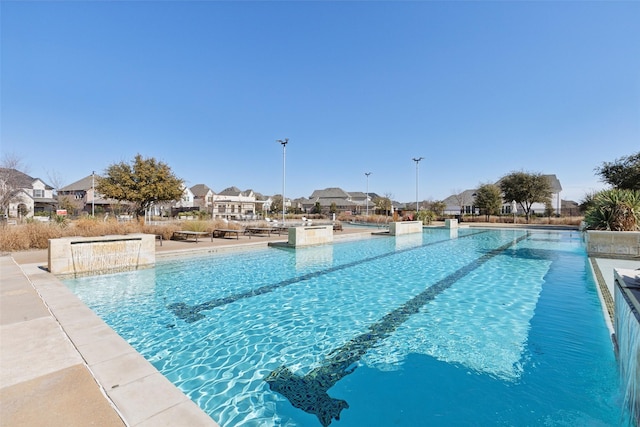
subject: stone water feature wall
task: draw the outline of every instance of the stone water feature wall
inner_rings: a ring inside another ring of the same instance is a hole
[[[615,282],[614,296],[615,304],[615,319],[614,323],[616,342],[618,353],[618,361],[620,368],[621,381],[625,395],[624,400],[631,413],[632,419],[635,420],[636,425],[640,425],[640,302],[640,270],[619,270],[614,270]]]
[[[405,234],[418,233],[422,233],[423,229],[423,225],[421,221],[404,221],[402,222],[391,222],[389,225],[389,234],[396,236]]]
[[[586,232],[585,239],[587,249],[589,256],[613,256],[636,257],[640,256],[640,232],[635,232],[627,231],[623,232],[617,231],[606,231],[590,230]]]
[[[69,237],[49,240],[48,259],[48,268],[51,273],[59,275],[70,275],[103,274],[108,272],[132,270],[155,265],[155,236],[148,234],[131,234],[129,235],[116,235],[93,237]]]
[[[333,225],[319,225],[317,226],[312,226],[290,227],[288,230],[288,246],[295,247],[324,244],[333,242]]]

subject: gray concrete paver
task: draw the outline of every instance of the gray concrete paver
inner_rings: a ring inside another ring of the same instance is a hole
[[[4,387],[9,386],[60,370],[78,364],[82,363],[82,359],[60,329],[59,324],[53,319],[49,317],[42,318],[6,325],[0,327],[2,350],[0,357],[0,383]]]

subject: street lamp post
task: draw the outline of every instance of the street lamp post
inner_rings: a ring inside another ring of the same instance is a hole
[[[371,174],[371,172],[370,172],[365,173],[365,174],[367,178],[366,198],[366,216],[368,219],[368,199],[369,181],[369,177]]]
[[[283,179],[282,202],[282,219],[283,225],[284,227],[285,221],[285,175],[286,153],[286,146],[289,141],[287,137],[283,140],[277,140],[276,142],[280,143],[283,147]]]
[[[417,215],[419,210],[418,197],[418,182],[419,184],[418,175],[419,177],[418,168],[419,162],[425,158],[422,157],[418,157],[420,158],[415,158],[411,159],[416,163],[416,215]]]
[[[95,217],[95,171],[92,171],[92,217]]]

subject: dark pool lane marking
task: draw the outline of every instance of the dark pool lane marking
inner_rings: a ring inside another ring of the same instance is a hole
[[[183,302],[169,304],[167,308],[173,312],[177,317],[184,320],[188,323],[193,323],[206,317],[199,312],[209,310],[247,298],[262,295],[273,291],[277,289],[311,279],[338,271],[350,268],[363,263],[375,261],[380,259],[429,246],[452,241],[451,238],[439,241],[426,243],[419,246],[403,249],[396,251],[382,254],[315,272],[310,273],[284,280],[274,284],[267,285],[241,293],[215,299],[199,304],[191,306]],[[489,231],[480,231],[457,237],[458,239],[472,236],[488,232]]]
[[[369,326],[368,331],[352,339],[342,346],[332,351],[322,365],[302,377],[294,374],[284,365],[275,369],[265,379],[271,389],[287,398],[293,406],[316,416],[324,427],[328,426],[334,419],[339,420],[341,410],[349,407],[347,401],[330,397],[327,392],[337,381],[356,370],[356,363],[371,348],[391,334],[412,315],[416,313],[429,301],[477,268],[527,237],[526,234],[486,253],[474,261],[440,280],[383,317],[377,322]]]

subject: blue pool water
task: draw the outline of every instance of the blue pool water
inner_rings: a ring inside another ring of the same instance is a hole
[[[370,239],[294,250],[273,248],[161,261],[154,269],[69,280],[64,282],[130,344],[222,426],[495,426],[612,426],[631,425],[623,407],[615,356],[579,232],[464,229],[457,230],[427,229],[421,234]]]

